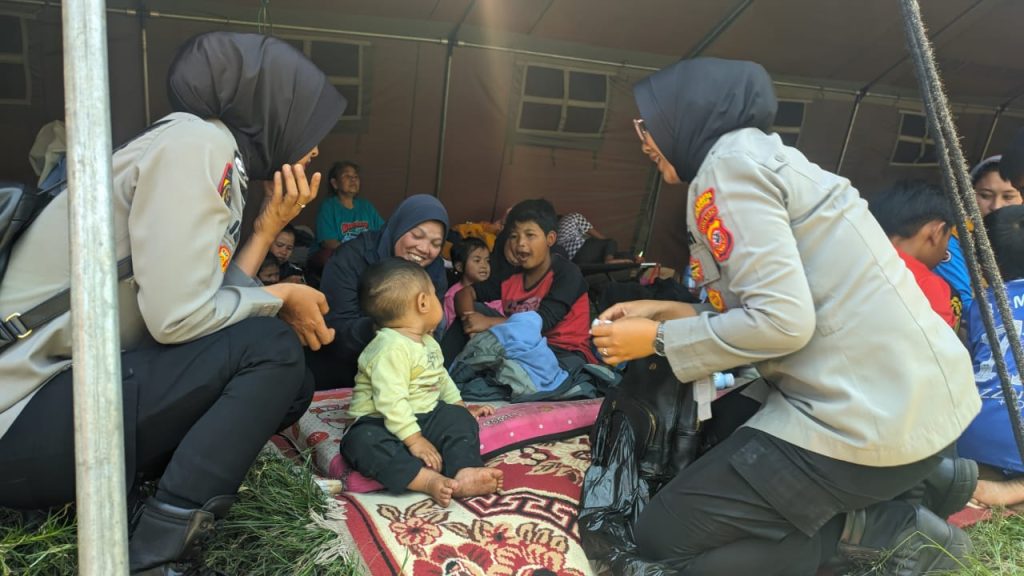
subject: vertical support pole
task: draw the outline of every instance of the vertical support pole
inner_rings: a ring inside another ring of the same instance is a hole
[[[1004,105],[997,110],[994,116],[988,132],[984,146],[979,161],[988,157],[988,153],[994,134],[1002,115],[1005,110],[1006,106]]]
[[[151,114],[150,89],[148,46],[148,37],[147,22],[148,12],[143,5],[139,10],[142,64],[145,125],[147,127],[152,123]]]
[[[62,3],[64,66],[68,152],[70,245],[71,257],[71,313],[73,330],[75,459],[79,557],[79,573],[85,576],[108,576],[128,573],[125,466],[115,250],[113,238],[111,136],[107,36],[104,0],[77,0]]]
[[[441,189],[443,174],[443,166],[448,110],[450,91],[451,71],[453,56],[453,52],[456,42],[454,33],[449,39],[447,45],[447,50],[444,74],[443,95],[441,111],[437,157],[436,166],[436,180],[433,195],[438,198]]]
[[[444,74],[443,95],[440,122],[436,172],[436,180],[433,195],[439,197],[443,176],[443,165],[450,92],[451,73],[454,49],[459,43],[458,36],[462,26],[475,7],[477,0],[471,0],[468,4],[459,20],[450,33],[446,42],[447,46],[446,59]]]
[[[863,90],[858,92],[855,98],[853,107],[841,150],[838,158],[835,173],[839,174],[842,168],[851,138],[860,106],[865,94]]]

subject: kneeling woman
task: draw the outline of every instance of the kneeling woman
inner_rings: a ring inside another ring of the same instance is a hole
[[[636,121],[643,148],[669,184],[689,183],[686,220],[694,279],[706,289],[715,311],[701,311],[680,303],[634,302],[613,306],[601,316],[614,323],[593,329],[598,350],[611,364],[656,353],[666,355],[679,381],[690,382],[721,370],[753,362],[770,384],[762,407],[747,424],[686,469],[654,496],[637,521],[635,532],[641,554],[673,565],[682,574],[812,574],[836,553],[881,560],[883,550],[899,547],[881,573],[907,575],[952,567],[969,546],[967,536],[919,504],[894,499],[934,474],[940,463],[938,453],[955,441],[980,409],[973,385],[970,359],[954,332],[935,314],[857,192],[846,179],[822,170],[770,132],[777,107],[771,79],[761,66],[749,62],[697,59],[680,62],[640,82],[634,91],[642,120]],[[971,479],[957,498],[961,507],[969,496]],[[936,509],[951,507],[939,499],[928,502]]]

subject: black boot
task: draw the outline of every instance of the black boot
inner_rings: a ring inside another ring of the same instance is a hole
[[[874,566],[872,573],[882,576],[913,576],[942,573],[961,568],[959,561],[971,551],[971,542],[966,533],[940,518],[926,508],[903,501],[895,500],[848,513],[842,536],[837,546],[838,562],[831,565],[851,566]]]
[[[897,498],[912,503],[919,503],[944,519],[964,508],[973,495],[978,479],[978,467],[975,461],[964,458],[947,458],[942,459],[936,470],[915,487]]]
[[[203,567],[201,559],[202,548],[213,532],[216,520],[225,516],[235,500],[235,495],[213,497],[200,509],[187,509],[174,506],[153,498],[147,499],[136,513],[129,542],[130,573],[134,576],[175,576],[216,574]]]

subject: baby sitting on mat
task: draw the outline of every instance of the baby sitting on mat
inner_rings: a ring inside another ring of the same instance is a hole
[[[442,319],[443,309],[430,278],[421,266],[401,259],[389,258],[370,267],[363,276],[359,292],[361,306],[378,328],[376,336],[360,355],[350,411],[356,421],[342,439],[339,449],[346,460],[363,475],[377,480],[391,493],[401,493],[406,489],[427,494],[439,505],[447,507],[453,497],[470,497],[494,493],[501,489],[503,471],[482,466],[478,417],[494,414],[491,406],[466,407],[456,386],[444,368],[441,348],[431,335]]]

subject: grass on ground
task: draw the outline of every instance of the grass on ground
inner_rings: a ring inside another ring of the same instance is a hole
[[[216,538],[210,545],[206,556],[208,564],[229,574],[242,574],[314,576],[355,576],[362,573],[360,566],[335,533],[324,526],[332,523],[332,511],[324,494],[314,483],[307,467],[297,467],[287,460],[268,454],[261,456],[250,470],[228,517],[220,523]],[[54,512],[44,519],[26,522],[19,513],[0,508],[0,576],[37,576],[68,575],[76,573],[77,554],[74,509],[69,506]],[[321,526],[311,522],[311,511],[324,520]]]
[[[265,455],[260,457],[250,471],[228,518],[223,521],[207,556],[210,565],[232,574],[324,576],[355,576],[361,573],[358,561],[343,548],[334,532],[321,526],[311,526],[310,512],[331,516],[327,500],[312,481],[308,468],[296,467],[290,462],[275,456]],[[0,508],[0,576],[45,576],[74,573],[77,558],[73,509],[66,507],[28,526],[20,514]],[[1024,516],[996,517],[969,529],[974,546],[974,553],[955,576],[1024,576]]]
[[[955,576],[1024,576],[1024,516],[1001,516],[997,514],[993,519],[976,525],[968,529],[974,548],[973,556],[964,562],[964,568]]]

